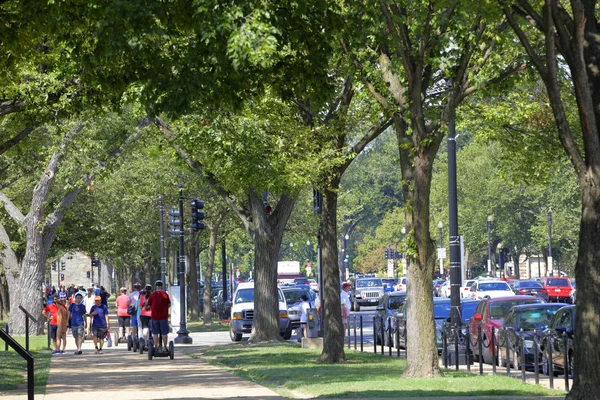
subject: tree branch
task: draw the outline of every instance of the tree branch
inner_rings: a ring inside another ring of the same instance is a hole
[[[0,116],[3,116],[12,113],[23,111],[25,107],[25,102],[21,100],[1,100],[0,103]]]
[[[391,61],[387,55],[381,52],[380,55],[379,60],[384,79],[387,85],[390,92],[394,98],[400,110],[400,112],[404,112],[407,108],[405,95],[406,91],[397,75],[392,71]]]
[[[501,82],[511,76],[517,73],[526,69],[527,64],[515,65],[514,64],[507,67],[503,70],[495,77],[488,80],[482,83],[477,87],[471,86],[467,87],[463,92],[463,94],[460,99],[461,102],[464,98],[476,92]]]
[[[31,127],[28,127],[24,129],[14,137],[8,140],[1,144],[0,145],[0,155],[4,154],[7,150],[21,142],[24,139],[35,129]]]
[[[10,217],[20,226],[23,226],[25,217],[15,204],[0,190],[0,202],[2,202],[5,209]]]

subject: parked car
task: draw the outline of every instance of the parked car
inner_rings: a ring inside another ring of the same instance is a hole
[[[497,337],[494,338],[495,344],[493,350],[496,357],[492,358],[492,348],[491,344],[492,330],[492,326],[495,330],[497,335],[498,329],[502,328],[505,315],[512,307],[523,304],[527,304],[546,303],[542,299],[532,296],[520,295],[516,295],[511,291],[512,296],[491,298],[484,298],[478,305],[473,316],[469,322],[469,329],[473,344],[473,354],[478,357],[482,357],[484,362],[490,364],[496,362],[497,352]],[[481,336],[483,344],[482,354],[479,354],[478,337],[478,326],[481,326]]]
[[[491,298],[504,297],[514,295],[510,287],[507,282],[503,281],[495,281],[485,280],[483,281],[478,281],[474,282],[470,289],[471,297],[472,299],[479,300],[486,298]]]
[[[550,323],[557,311],[566,305],[559,303],[541,303],[539,304],[528,304],[515,306],[510,309],[504,318],[503,327],[500,331],[498,337],[499,343],[501,347],[505,348],[505,340],[509,340],[514,350],[511,355],[511,365],[520,370],[523,361],[526,368],[533,368],[535,359],[534,348],[534,339],[539,340],[543,333]],[[540,366],[542,361],[541,347],[538,345],[538,362]],[[521,355],[521,340],[524,340],[523,355]],[[499,356],[501,359],[505,358],[505,352],[501,351]],[[534,338],[534,329],[538,337]],[[506,360],[500,364],[506,365]]]
[[[433,281],[433,295],[437,297],[439,296],[439,294],[438,292],[441,285],[446,281],[441,279],[437,279]]]
[[[470,289],[476,280],[472,279],[470,280],[466,280],[464,281],[462,287],[461,285],[460,292],[461,298],[470,298]]]
[[[352,304],[351,305],[351,311],[360,311],[360,306],[377,306],[379,300],[384,294],[383,282],[381,278],[360,278],[355,280],[352,290],[351,297]]]
[[[239,284],[234,294],[231,308],[230,331],[230,337],[232,341],[241,341],[243,333],[251,333],[254,313],[254,282],[248,282]],[[277,296],[279,307],[279,323],[280,333],[286,341],[291,338],[292,330],[288,314],[288,309],[282,289],[277,287],[277,293],[272,295]]]
[[[567,303],[571,301],[572,287],[569,279],[565,277],[542,277],[541,282],[548,292],[549,300],[558,302]]]
[[[514,294],[523,295],[531,295],[540,297],[546,301],[550,300],[549,299],[548,292],[546,288],[538,281],[526,280],[514,280],[512,286]]]
[[[451,282],[449,281],[445,281],[440,287],[438,290],[438,293],[439,297],[444,298],[450,298],[451,290]]]
[[[313,289],[314,291],[318,291],[318,283],[313,279],[308,279],[309,284],[312,290]]]
[[[469,329],[469,324],[470,320],[474,314],[477,307],[480,302],[479,300],[473,300],[469,298],[463,298],[460,305],[461,333],[461,337],[459,340],[459,349],[463,349],[467,346],[464,340]],[[453,345],[455,339],[455,335],[450,316],[444,322],[442,329],[446,335],[448,344]],[[470,348],[470,355],[472,356],[473,352],[472,348]],[[463,351],[460,353],[464,353],[464,349]]]
[[[571,305],[560,308],[557,312],[543,334],[541,346],[542,352],[542,370],[544,374],[549,375],[549,361],[548,357],[547,346],[552,342],[552,357],[553,375],[565,374],[564,353],[565,339],[562,333],[566,333],[567,360],[567,364],[569,376],[573,377],[574,367],[574,346],[575,324],[575,305]]]
[[[435,329],[435,333],[438,352],[441,353],[442,349],[442,330],[446,319],[450,316],[451,304],[451,300],[446,298],[433,298],[433,309]],[[401,306],[396,316],[398,320],[399,340],[399,347],[404,348],[406,347],[406,334],[418,334],[418,332],[412,332],[414,331],[407,332],[411,327],[405,327],[406,313],[406,308],[409,300],[406,300]]]
[[[400,277],[395,287],[395,290],[398,291],[406,291],[407,289],[407,278],[405,277]]]
[[[397,278],[382,278],[382,281],[384,286],[384,290],[385,292],[394,291],[394,287],[395,287],[398,280]]]
[[[396,291],[394,292],[386,292],[380,300],[376,308],[376,312],[374,318],[374,324],[375,340],[377,344],[383,343],[387,346],[387,335],[384,333],[382,341],[381,327],[383,323],[384,331],[387,332],[388,326],[388,317],[395,318],[402,305],[406,300],[406,291]],[[391,324],[395,324],[393,320]]]
[[[311,291],[305,288],[301,287],[284,287],[282,289],[285,299],[287,306],[288,311],[288,315],[292,329],[292,330],[296,329],[300,327],[301,308],[302,300],[299,298],[303,295],[306,295],[313,304],[314,308],[314,296]]]

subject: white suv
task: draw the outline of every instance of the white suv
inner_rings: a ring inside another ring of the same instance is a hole
[[[248,282],[239,284],[234,294],[232,304],[230,326],[230,336],[232,341],[241,341],[243,333],[251,333],[254,311],[254,282]],[[291,339],[292,329],[288,316],[288,310],[284,295],[281,289],[277,288],[279,307],[279,322],[280,332],[285,340]]]

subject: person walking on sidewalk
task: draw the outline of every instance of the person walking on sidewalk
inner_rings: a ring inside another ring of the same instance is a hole
[[[85,333],[86,337],[90,337],[91,325],[91,315],[90,317],[91,309],[95,303],[95,297],[93,291],[94,290],[93,286],[89,286],[87,290],[86,296],[84,298],[83,302],[86,308],[87,320],[87,329]]]
[[[57,343],[59,354],[63,354],[66,347],[68,324],[69,321],[68,316],[68,311],[66,307],[66,292],[64,295],[60,295],[59,300],[58,306],[57,321]]]
[[[90,315],[92,318],[92,332],[95,349],[95,354],[101,354],[104,352],[102,350],[107,331],[110,327],[108,316],[108,310],[107,306],[101,304],[101,300],[100,296],[96,296],[94,305],[91,309]]]
[[[125,339],[130,333],[130,315],[128,312],[128,308],[130,304],[130,300],[125,287],[120,288],[121,295],[117,297],[116,302],[117,312],[119,327],[119,339]]]
[[[163,283],[160,279],[155,282],[155,291],[150,296],[146,308],[151,310],[151,327],[154,343],[159,346],[158,337],[159,332],[162,336],[162,343],[163,347],[158,349],[159,352],[164,351],[167,347],[169,329],[168,316],[171,303],[168,294],[162,290]]]
[[[349,316],[350,316],[351,306],[350,297],[349,293],[351,288],[351,284],[346,282],[342,284],[341,301],[342,316],[344,328],[344,337],[346,336]]]
[[[59,354],[59,351],[57,343],[57,328],[58,304],[59,298],[58,294],[52,296],[52,302],[43,309],[42,314],[48,321],[50,319],[49,330],[50,337],[53,341],[54,350],[53,350],[52,354]]]
[[[81,355],[82,351],[81,349],[84,335],[84,331],[87,326],[85,315],[86,313],[85,305],[81,304],[82,297],[81,293],[75,293],[75,302],[69,306],[68,312],[69,312],[68,318],[71,322],[71,326],[72,334],[74,338],[77,349],[74,354],[77,355]]]

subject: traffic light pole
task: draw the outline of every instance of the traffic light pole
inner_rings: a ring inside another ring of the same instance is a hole
[[[161,275],[161,280],[166,287],[166,263],[165,248],[164,225],[164,209],[162,196],[159,196],[158,199],[159,203],[160,225],[160,253]]]
[[[184,235],[183,204],[183,190],[180,185],[179,196],[179,210],[181,221],[179,252],[179,274],[180,296],[180,327],[176,334],[178,335],[173,341],[178,344],[192,344],[193,340],[189,335],[189,331],[187,330],[186,317],[186,302],[187,298],[186,294],[185,273],[185,262],[184,239]]]
[[[450,258],[451,299],[451,325],[457,327],[461,324],[460,313],[460,300],[461,274],[460,238],[458,232],[457,192],[457,180],[456,176],[457,172],[456,159],[456,136],[454,119],[448,123],[449,132],[447,140],[448,148],[448,190],[449,212],[449,236]]]

